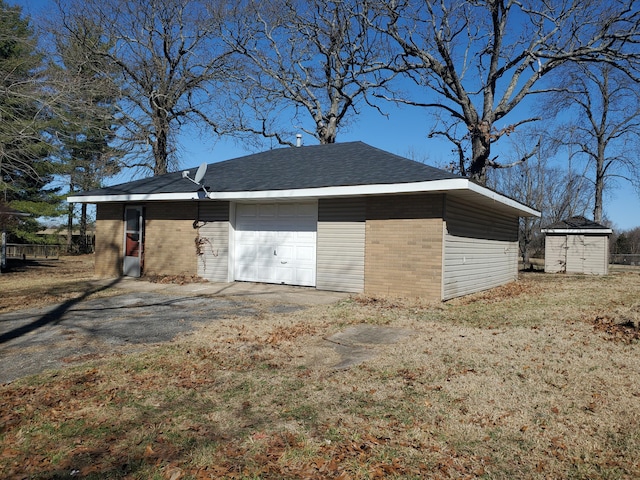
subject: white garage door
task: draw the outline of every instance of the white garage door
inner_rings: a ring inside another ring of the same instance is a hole
[[[307,286],[315,286],[316,278],[316,250],[317,202],[312,203],[252,204],[238,204],[236,208],[235,257],[235,279],[241,281],[261,282]]]

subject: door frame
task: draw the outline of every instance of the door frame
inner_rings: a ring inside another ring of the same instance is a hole
[[[123,247],[123,276],[140,277],[143,271],[144,255],[144,207],[141,205],[126,205],[124,209],[123,218],[124,224]],[[135,212],[136,215],[129,217],[129,212]],[[136,222],[130,225],[130,220]],[[135,253],[135,255],[128,255],[128,253]]]

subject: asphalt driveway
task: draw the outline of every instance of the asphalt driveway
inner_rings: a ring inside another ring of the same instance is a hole
[[[224,318],[252,316],[264,311],[284,313],[306,308],[311,305],[333,303],[348,295],[332,292],[324,292],[308,288],[239,283],[219,284],[159,285],[132,279],[118,281],[118,288],[124,288],[127,294],[84,300],[73,300],[43,308],[28,309],[0,315],[0,383],[6,383],[21,377],[107,353],[135,351],[145,345],[170,341],[179,335],[193,331],[203,324],[218,321]]]

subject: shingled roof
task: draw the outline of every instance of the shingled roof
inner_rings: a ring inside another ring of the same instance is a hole
[[[540,216],[539,212],[489,189],[475,184],[468,179],[379,149],[360,142],[281,148],[210,164],[202,181],[203,189],[187,179],[179,172],[143,179],[68,196],[68,201],[85,203],[202,200],[258,201],[283,200],[427,192],[445,192],[468,199],[487,208],[507,210],[525,216]],[[195,170],[190,170],[190,178],[195,177]]]
[[[588,219],[583,216],[575,216],[564,220],[556,222],[543,228],[542,231],[546,233],[559,233],[573,230],[580,231],[612,231],[608,227]]]
[[[209,164],[203,183],[208,191],[219,192],[282,190],[358,185],[405,183],[460,178],[448,172],[392,154],[360,142],[338,144],[280,148],[225,161]],[[194,191],[194,184],[182,178],[181,171],[81,193],[76,196],[173,193]]]

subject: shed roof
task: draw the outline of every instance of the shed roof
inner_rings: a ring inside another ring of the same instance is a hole
[[[333,197],[380,194],[457,191],[461,196],[470,195],[511,210],[516,209],[520,215],[539,216],[538,212],[522,204],[449,172],[402,157],[368,145],[362,142],[349,142],[323,145],[281,148],[210,164],[201,183],[206,189],[200,189],[178,172],[134,181],[77,194],[68,198],[68,202],[97,203],[104,202],[214,199],[225,200],[256,200]]]
[[[542,229],[542,233],[573,233],[577,234],[584,233],[612,233],[612,229],[594,221],[588,219],[583,216],[573,216],[573,217],[560,221],[554,223]]]

